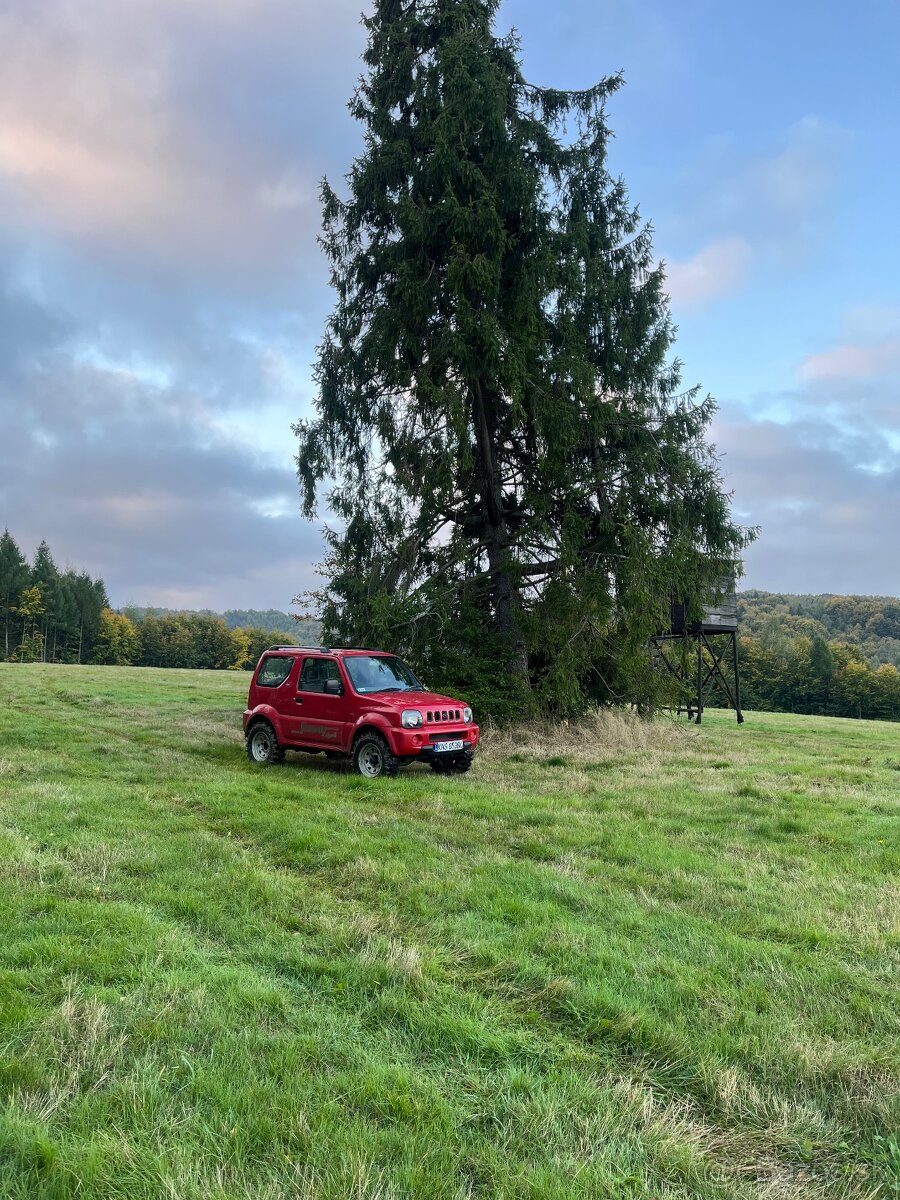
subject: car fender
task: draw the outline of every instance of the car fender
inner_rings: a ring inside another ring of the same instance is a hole
[[[260,718],[265,718],[274,728],[279,741],[283,741],[283,731],[281,727],[281,717],[277,710],[271,705],[261,704],[250,710],[245,711],[244,718],[244,728],[245,732],[249,729],[253,722]]]
[[[377,711],[372,711],[361,714],[352,728],[350,743],[351,748],[360,729],[367,727],[373,727],[379,729],[387,739],[392,752],[397,753],[397,744],[395,736],[397,732],[397,726],[393,725],[384,713]]]

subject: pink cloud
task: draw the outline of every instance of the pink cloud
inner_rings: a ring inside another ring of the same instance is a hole
[[[300,251],[317,260],[315,237],[319,224],[318,181],[330,166],[328,135],[306,127],[288,134],[246,116],[234,97],[244,95],[251,104],[260,62],[269,63],[276,100],[308,123],[309,98],[360,38],[356,0],[218,0],[79,0],[47,0],[0,15],[0,35],[6,66],[0,77],[0,221],[9,228],[36,229],[78,244],[141,255],[158,264],[194,264],[253,274],[279,270]],[[352,54],[339,90],[342,97],[352,89]],[[284,43],[296,45],[296,60],[289,74]]]
[[[806,381],[849,380],[867,379],[885,375],[900,366],[900,338],[891,338],[869,345],[844,345],[822,353],[810,355],[802,362],[799,371],[801,378]]]
[[[743,237],[734,236],[720,239],[709,244],[690,259],[681,263],[669,263],[666,268],[667,284],[670,297],[676,306],[699,306],[716,297],[736,290],[743,282],[751,257],[751,248]]]

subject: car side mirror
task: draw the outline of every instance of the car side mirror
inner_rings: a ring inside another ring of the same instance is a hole
[[[324,694],[333,695],[343,695],[343,685],[341,681],[336,679],[329,679],[325,681],[323,690]]]

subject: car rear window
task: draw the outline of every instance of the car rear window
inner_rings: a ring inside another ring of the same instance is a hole
[[[259,686],[268,687],[276,687],[281,685],[289,675],[294,661],[293,657],[283,656],[273,656],[266,659],[260,669],[256,681]]]

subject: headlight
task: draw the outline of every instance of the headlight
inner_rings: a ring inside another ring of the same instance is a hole
[[[423,718],[422,713],[418,710],[404,710],[401,715],[401,726],[408,728],[415,728],[420,727],[423,723]]]
[[[473,718],[473,713],[471,707],[465,707],[463,711],[463,719],[466,724],[471,723]]]

